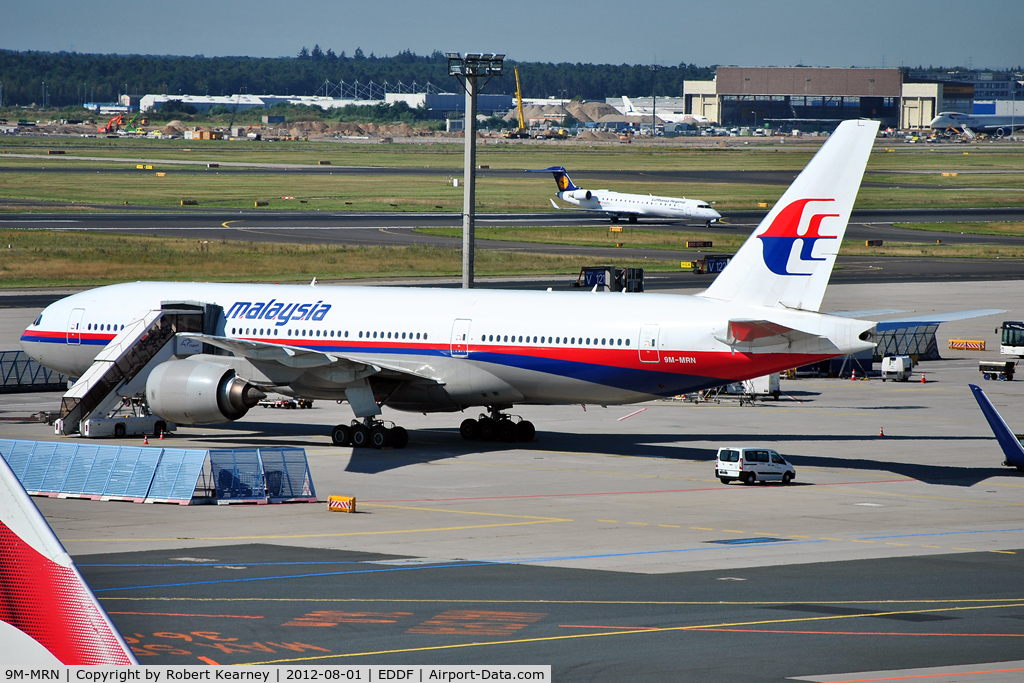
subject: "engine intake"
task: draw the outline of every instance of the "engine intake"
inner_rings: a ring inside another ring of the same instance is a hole
[[[147,378],[146,391],[147,400],[151,410],[163,419],[184,424],[208,424],[228,422],[241,418],[266,395],[260,389],[237,376],[234,369],[216,363],[205,361],[173,360],[158,365]]]

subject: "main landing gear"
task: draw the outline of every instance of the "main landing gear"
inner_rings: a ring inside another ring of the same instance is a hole
[[[512,442],[528,442],[534,439],[536,433],[533,423],[519,418],[518,422],[514,421],[512,417],[501,413],[499,409],[490,408],[490,414],[481,414],[478,419],[465,419],[460,426],[460,435],[467,440],[474,440]]]
[[[331,434],[333,446],[349,446],[360,448],[372,447],[378,449],[389,447],[403,449],[408,443],[409,438],[406,430],[392,422],[387,423],[371,418],[364,418],[362,422],[358,420],[353,420],[350,425],[340,424],[333,428]]]

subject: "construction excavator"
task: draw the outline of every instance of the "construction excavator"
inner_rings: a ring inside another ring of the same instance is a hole
[[[118,115],[110,119],[106,125],[106,126],[97,128],[99,133],[116,133],[119,129],[125,125],[125,121],[123,113]]]
[[[518,127],[505,133],[503,137],[510,139],[528,139],[532,137],[527,126],[524,115],[522,100],[518,66],[514,68],[517,89],[516,94],[518,113]]]

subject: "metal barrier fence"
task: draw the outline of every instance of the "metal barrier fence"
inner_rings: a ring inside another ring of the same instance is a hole
[[[0,351],[0,393],[10,393],[28,391],[66,390],[71,378],[42,366],[22,351]]]
[[[140,503],[174,503],[184,505],[206,502],[228,503],[235,502],[316,502],[316,497],[304,450],[300,448],[256,449],[185,449],[8,440],[0,440],[0,453],[30,495],[126,501]]]

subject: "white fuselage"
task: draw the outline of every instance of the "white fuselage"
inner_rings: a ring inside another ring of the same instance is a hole
[[[856,338],[873,324],[803,311],[743,305],[683,295],[325,286],[137,282],[103,287],[76,294],[49,305],[22,337],[22,348],[41,364],[77,378],[121,327],[168,302],[205,302],[223,308],[216,330],[218,336],[317,351],[371,366],[375,364],[442,387],[390,405],[418,410],[455,410],[466,406],[526,403],[576,404],[621,404],[674,395],[762,375],[870,347]],[[722,342],[730,319],[766,319],[822,337],[813,343],[789,343],[742,352]],[[343,375],[321,366],[291,377],[278,391],[313,398],[345,398]]]
[[[954,112],[942,112],[931,121],[930,128],[938,130],[945,130],[951,127],[962,131],[965,127],[977,132],[994,133],[1000,135],[1010,135],[1014,129],[1024,128],[1024,116],[1016,117],[1001,115],[971,115]]]
[[[558,192],[558,197],[564,201],[575,205],[584,210],[600,211],[615,215],[630,215],[676,219],[688,219],[709,222],[719,220],[722,216],[706,202],[699,200],[649,195],[620,193],[606,190],[591,190],[578,189]]]

